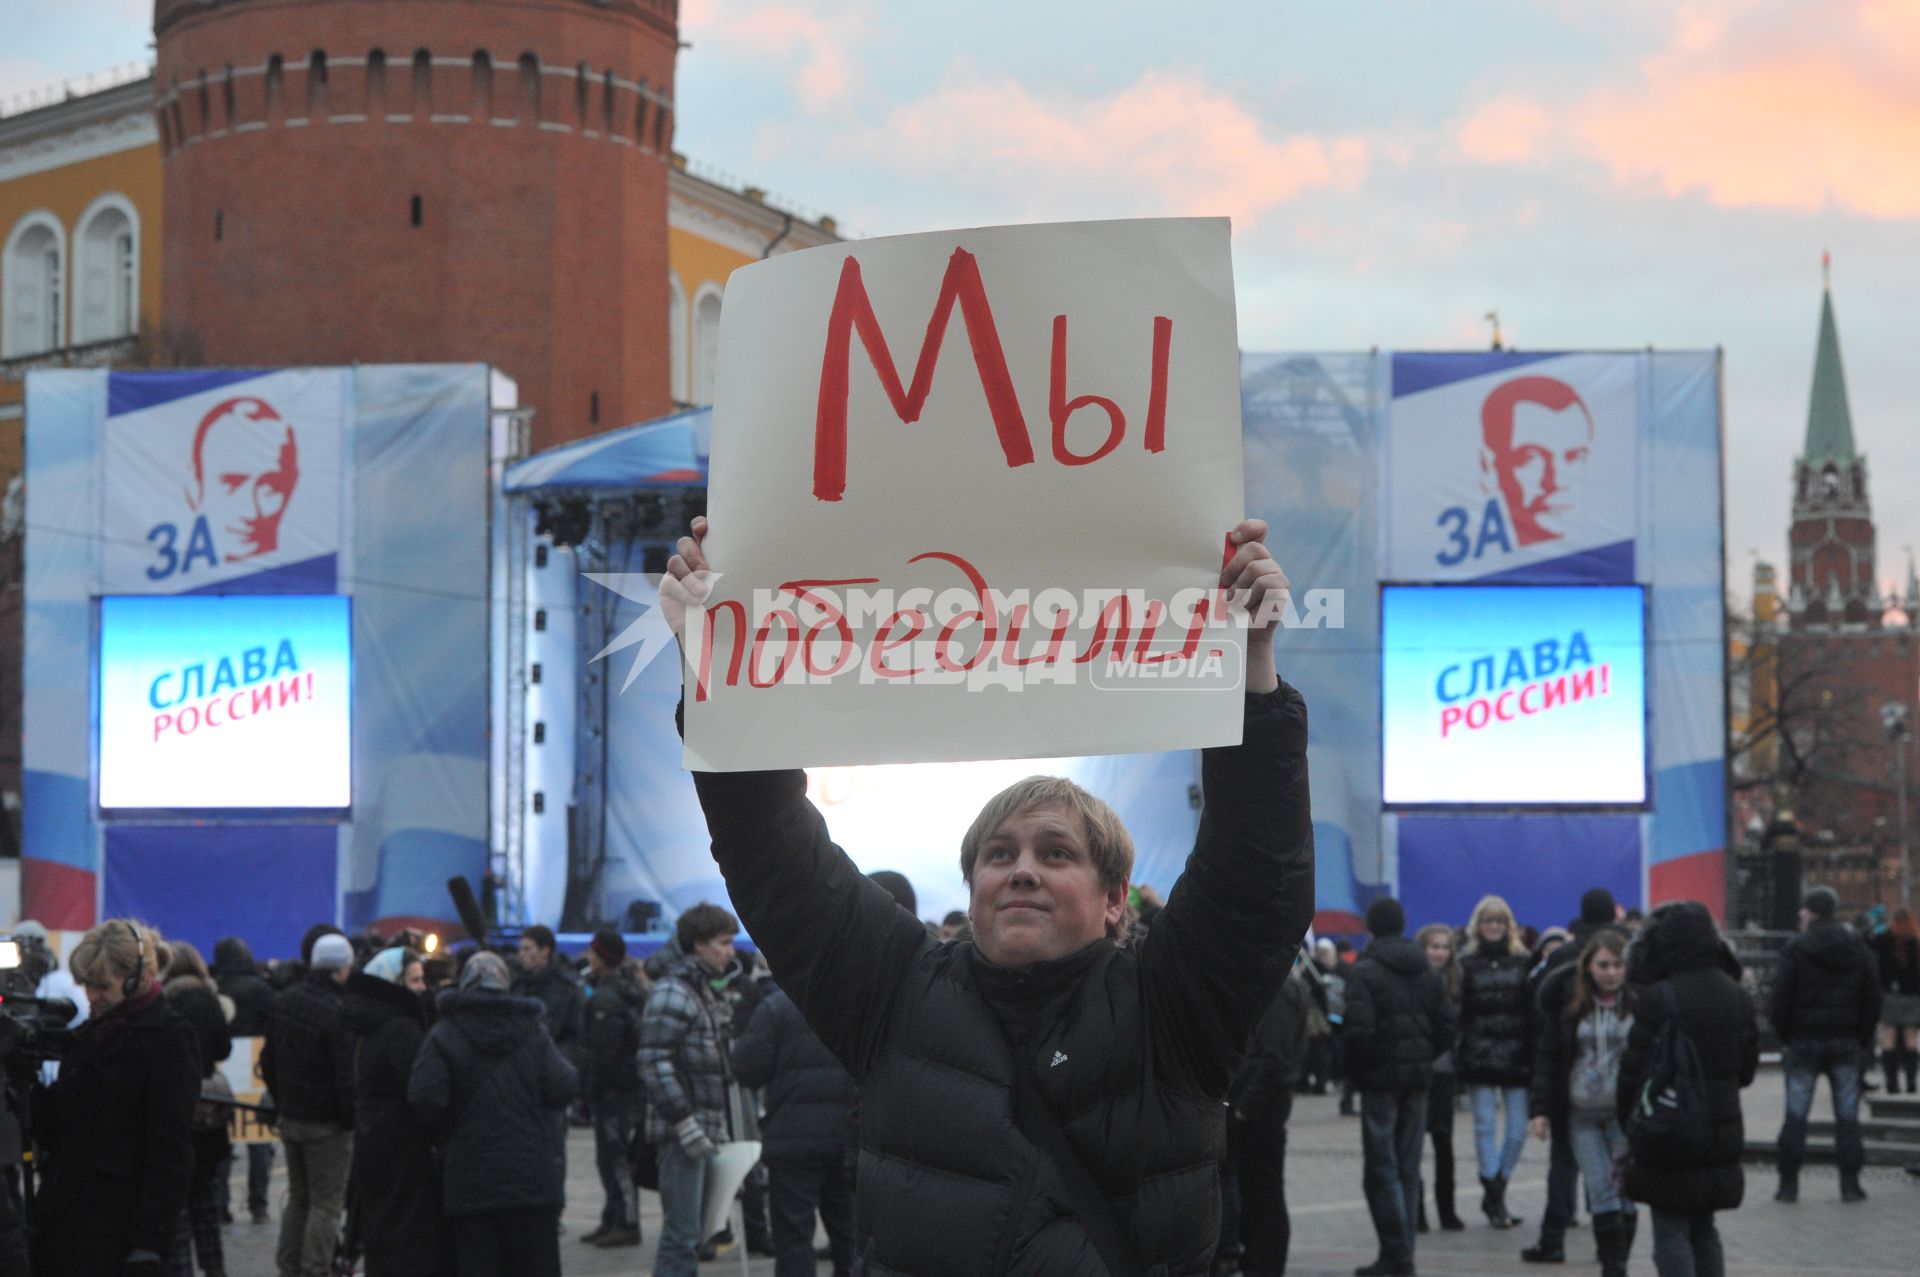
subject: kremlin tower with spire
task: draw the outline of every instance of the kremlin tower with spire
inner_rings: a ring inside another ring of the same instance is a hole
[[[1901,850],[1914,814],[1903,810],[1898,760],[1906,760],[1906,803],[1920,792],[1920,750],[1896,748],[1887,723],[1894,706],[1920,729],[1914,703],[1920,692],[1920,583],[1910,556],[1903,589],[1883,588],[1877,575],[1867,459],[1856,445],[1830,285],[1823,292],[1804,444],[1793,471],[1789,566],[1783,609],[1778,607],[1771,565],[1757,564],[1753,707],[1774,721],[1753,761],[1773,774],[1776,814],[1796,825],[1803,850],[1803,878],[1835,887],[1848,910],[1895,904],[1901,893]]]

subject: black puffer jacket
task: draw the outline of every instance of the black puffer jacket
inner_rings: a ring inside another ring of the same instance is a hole
[[[798,1163],[836,1163],[851,1154],[857,1142],[857,1090],[849,1073],[807,1025],[793,1001],[775,986],[768,989],[744,1032],[733,1044],[731,1057],[736,1079],[749,1088],[764,1089],[765,1118],[761,1126],[765,1161],[770,1165]]]
[[[1531,962],[1525,953],[1479,950],[1461,956],[1462,988],[1455,1067],[1462,1084],[1521,1088],[1531,1081],[1534,1019],[1529,1003],[1528,975]]]
[[[1433,1062],[1454,1043],[1457,1026],[1456,1014],[1440,974],[1432,968],[1423,951],[1408,937],[1375,938],[1348,973],[1346,987],[1347,1010],[1343,1038],[1347,1070],[1362,1090],[1424,1091],[1430,1086]]]
[[[221,992],[234,1003],[234,1015],[230,1025],[230,1033],[236,1037],[264,1036],[275,993],[260,974],[250,949],[244,941],[236,937],[227,937],[216,942],[212,972]]]
[[[856,1272],[924,1277],[1084,1277],[1105,1272],[1058,1169],[1013,1118],[1031,1098],[1055,1112],[1073,1150],[1109,1200],[1147,1268],[1166,1274],[1207,1274],[1219,1231],[1218,1165],[1226,1150],[1224,1097],[1251,1029],[1277,991],[1312,913],[1313,875],[1305,704],[1287,687],[1247,698],[1243,744],[1203,752],[1204,807],[1195,850],[1145,941],[1122,948],[1103,940],[1061,960],[997,969],[965,941],[942,945],[831,842],[800,771],[693,774],[732,901],[806,1019],[862,1087]]]
[[[450,1218],[511,1209],[559,1208],[563,1200],[561,1133],[552,1115],[572,1102],[578,1090],[576,1070],[564,1059],[543,1026],[544,1007],[540,1002],[493,991],[453,989],[439,997],[440,1020],[427,1035],[409,1077],[407,1099],[414,1112],[436,1135],[444,1154],[443,1204]]]
[[[356,1124],[351,1178],[352,1202],[370,1274],[433,1274],[450,1272],[449,1239],[440,1199],[440,1178],[432,1154],[430,1129],[408,1105],[408,1082],[427,1032],[427,1003],[404,987],[357,972],[347,980],[340,1019],[355,1039]]]
[[[1874,961],[1864,941],[1845,925],[1830,919],[1817,919],[1782,952],[1775,975],[1771,1011],[1774,1029],[1784,1044],[1798,1040],[1841,1039],[1869,1044],[1879,1021],[1883,995]]]
[[[190,1128],[200,1092],[201,1070],[193,1029],[153,988],[118,1011],[81,1024],[55,1084],[33,1105],[34,1135],[42,1147],[32,1271],[69,1277],[120,1277],[128,1250],[143,1249],[165,1256],[172,1247],[176,1222],[187,1204],[192,1160]]]
[[[617,1093],[637,1093],[642,1086],[636,1058],[639,1044],[639,1030],[648,997],[641,983],[641,965],[629,958],[618,966],[587,977],[584,1043],[585,1068],[584,1091],[591,1098]]]
[[[1701,1059],[1711,1133],[1705,1154],[1685,1167],[1630,1164],[1625,1187],[1633,1199],[1667,1211],[1697,1213],[1738,1208],[1743,1198],[1744,1178],[1741,1161],[1745,1143],[1740,1091],[1752,1082],[1758,1063],[1758,1032],[1752,1000],[1738,982],[1739,968],[1704,906],[1690,900],[1657,908],[1628,954],[1628,979],[1635,987],[1635,1017],[1619,1072],[1618,1113],[1624,1125],[1637,1098],[1660,1030],[1670,1015],[1669,993]]]
[[[586,998],[578,975],[563,954],[556,950],[549,958],[546,966],[536,973],[517,969],[510,989],[514,996],[538,1000],[543,1005],[543,1016],[551,1037],[570,1060],[577,1059],[581,1050],[584,1026]]]

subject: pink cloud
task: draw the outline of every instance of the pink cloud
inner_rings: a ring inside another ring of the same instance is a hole
[[[1325,137],[1309,134],[1272,138],[1251,112],[1217,89],[1182,75],[1150,71],[1132,85],[1108,95],[1086,99],[1038,95],[1013,79],[962,78],[893,112],[854,142],[860,150],[903,172],[954,179],[1023,194],[1028,215],[1095,210],[1189,215],[1225,213],[1244,226],[1308,190],[1355,190],[1365,181],[1368,149],[1359,137]]]
[[[1872,217],[1920,216],[1920,170],[1909,158],[1920,153],[1920,96],[1911,87],[1920,79],[1920,5],[1913,0],[1860,0],[1818,7],[1727,0],[1688,6],[1674,18],[1665,47],[1638,65],[1635,83],[1607,86],[1566,104],[1511,94],[1493,99],[1465,118],[1454,134],[1463,155],[1485,164],[1527,164],[1555,151],[1599,162],[1619,186],[1677,197],[1697,196],[1722,207],[1763,207],[1809,211],[1835,206]]]
[[[681,34],[698,48],[709,45],[732,52],[746,60],[783,69],[804,111],[819,113],[846,102],[857,85],[850,53],[866,23],[865,5],[848,3],[831,6],[824,12],[800,3],[727,4],[723,10],[712,0],[681,0],[680,17]]]
[[[1471,114],[1459,128],[1457,140],[1461,150],[1468,158],[1486,164],[1502,165],[1527,163],[1535,159],[1553,124],[1548,114],[1539,104],[1518,95],[1506,94],[1488,101]]]

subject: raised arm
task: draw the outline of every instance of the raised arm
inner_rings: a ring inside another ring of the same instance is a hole
[[[1156,1058],[1163,1076],[1200,1087],[1208,1094],[1224,1094],[1248,1035],[1281,986],[1314,912],[1314,858],[1307,762],[1308,724],[1304,698],[1276,676],[1272,644],[1289,583],[1265,545],[1266,524],[1248,519],[1228,534],[1234,548],[1219,580],[1250,612],[1242,744],[1203,751],[1203,809],[1194,851],[1143,945],[1141,963]]]
[[[897,985],[915,954],[931,942],[919,920],[900,908],[883,888],[867,879],[828,835],[823,818],[806,796],[806,773],[796,770],[693,774],[712,839],[712,852],[748,933],[769,958],[781,984],[816,1033],[857,1079],[865,1074],[878,1050]],[[694,519],[691,536],[681,538],[661,589],[662,605],[677,633],[682,629],[686,607],[705,598],[710,570],[701,547],[708,522]]]

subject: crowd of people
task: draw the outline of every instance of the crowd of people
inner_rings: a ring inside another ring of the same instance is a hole
[[[762,1142],[761,1167],[740,1190],[741,1245],[775,1258],[779,1277],[856,1271],[855,1191],[860,1087],[759,958],[734,948],[738,919],[708,903],[683,912],[671,940],[641,964],[616,931],[600,931],[575,964],[546,927],[527,927],[514,954],[477,950],[430,961],[416,948],[314,927],[296,960],[260,966],[238,938],[220,940],[211,970],[193,946],[121,918],[94,927],[70,953],[71,976],[89,1001],[90,1023],[32,1109],[40,1173],[33,1272],[225,1274],[221,1226],[232,1221],[228,1183],[243,1164],[247,1208],[256,1224],[272,1222],[267,1185],[276,1146],[287,1159],[276,1256],[281,1277],[332,1274],[337,1253],[356,1257],[369,1277],[559,1273],[568,1114],[591,1127],[604,1201],[589,1246],[640,1247],[639,1190],[657,1190],[663,1211],[652,1271],[682,1277],[715,1252],[702,1227],[705,1160],[736,1139]],[[1530,1136],[1548,1146],[1548,1203],[1526,1261],[1561,1264],[1577,1201],[1584,1197],[1603,1277],[1624,1277],[1645,1207],[1659,1274],[1724,1273],[1715,1215],[1744,1201],[1742,1089],[1754,1079],[1762,1014],[1780,1039],[1787,1098],[1775,1200],[1796,1202],[1815,1086],[1831,1088],[1842,1201],[1864,1201],[1859,1102],[1876,1059],[1889,1092],[1913,1091],[1913,1033],[1920,1016],[1920,933],[1910,910],[1839,921],[1837,896],[1815,887],[1757,1009],[1729,945],[1701,905],[1666,904],[1643,920],[1594,888],[1569,926],[1531,935],[1500,896],[1483,898],[1464,925],[1426,924],[1411,939],[1398,901],[1373,901],[1364,951],[1327,939],[1300,957],[1253,1032],[1227,1090],[1225,1196],[1214,1273],[1284,1274],[1289,1246],[1285,1154],[1294,1095],[1339,1093],[1359,1114],[1364,1192],[1380,1251],[1358,1274],[1411,1274],[1418,1234],[1465,1229],[1454,1195],[1454,1115],[1470,1120],[1485,1221],[1498,1230],[1522,1225],[1506,1194]],[[1700,1108],[1699,1133],[1679,1158],[1636,1149],[1631,1126],[1672,1024],[1684,1027],[1698,1073],[1679,1093]],[[248,1036],[262,1038],[258,1067],[277,1141],[232,1146],[221,1062]],[[1131,946],[1152,932],[1160,897],[1150,892],[1126,912]],[[918,924],[934,948],[973,938],[966,917]],[[911,884],[884,871],[871,879],[903,916],[916,913]],[[1432,1215],[1421,1173],[1425,1143],[1433,1148]]]
[[[1391,897],[1374,900],[1365,917],[1371,941],[1357,953],[1343,940],[1321,939],[1261,1026],[1236,1092],[1264,1095],[1281,1076],[1300,1094],[1340,1093],[1340,1112],[1361,1117],[1363,1189],[1378,1239],[1378,1257],[1356,1274],[1381,1277],[1413,1273],[1415,1238],[1429,1229],[1422,1141],[1432,1142],[1434,1222],[1445,1232],[1465,1229],[1455,1202],[1453,1126],[1462,1102],[1470,1114],[1482,1193],[1478,1206],[1493,1229],[1519,1226],[1505,1193],[1530,1136],[1547,1144],[1547,1199],[1537,1238],[1519,1253],[1530,1264],[1565,1264],[1567,1231],[1584,1196],[1603,1277],[1624,1277],[1644,1206],[1651,1217],[1652,1262],[1662,1277],[1713,1277],[1726,1271],[1715,1215],[1743,1204],[1745,1133],[1740,1094],[1755,1076],[1763,1017],[1780,1040],[1787,1115],[1777,1140],[1777,1202],[1797,1202],[1814,1086],[1825,1077],[1832,1095],[1841,1202],[1864,1202],[1859,1106],[1878,1044],[1886,1090],[1914,1092],[1913,1034],[1920,1021],[1920,931],[1910,910],[1872,909],[1850,924],[1837,919],[1837,894],[1817,886],[1805,896],[1800,932],[1777,955],[1763,1004],[1756,1007],[1730,943],[1702,904],[1664,904],[1649,917],[1619,907],[1604,888],[1589,889],[1569,925],[1532,933],[1498,895],[1482,898],[1464,925],[1431,922],[1407,940],[1404,910]],[[1252,1141],[1234,1143],[1240,1220],[1224,1232],[1214,1273],[1284,1274],[1288,1233],[1285,1198],[1272,1164],[1284,1151],[1289,1103],[1235,1104],[1235,1122],[1277,1113]],[[1685,1140],[1634,1123],[1662,1101],[1691,1110]],[[1675,1052],[1697,1061],[1676,1084]]]

